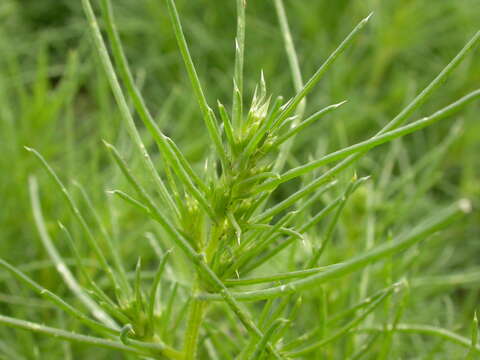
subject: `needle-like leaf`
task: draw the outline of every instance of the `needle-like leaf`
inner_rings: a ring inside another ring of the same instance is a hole
[[[219,129],[213,112],[209,106],[206,99],[192,59],[189,51],[180,20],[175,4],[174,0],[167,0],[167,2],[170,18],[172,23],[179,48],[189,77],[196,97],[199,105],[207,128],[216,150],[226,169],[227,164],[227,157],[223,145]]]
[[[70,208],[75,218],[79,223],[86,236],[88,243],[93,250],[100,261],[100,263],[114,285],[118,289],[120,286],[117,277],[114,273],[101,249],[99,244],[93,233],[77,206],[69,192],[60,179],[41,154],[34,149],[25,147],[27,151],[32,152],[42,164],[47,171],[47,172],[59,189]]]
[[[178,211],[173,201],[170,197],[167,189],[163,181],[160,177],[149,155],[136,127],[125,97],[115,72],[97,22],[89,0],[82,0],[82,4],[89,23],[93,40],[99,56],[100,60],[105,72],[121,114],[127,126],[128,133],[134,142],[141,156],[142,160],[152,176],[159,190],[170,209],[177,213]]]
[[[435,216],[427,219],[406,234],[402,235],[396,240],[379,246],[365,253],[343,263],[338,264],[329,270],[283,285],[261,290],[255,290],[236,293],[232,293],[233,298],[243,301],[256,301],[273,297],[285,296],[311,287],[348,274],[370,263],[381,260],[387,256],[397,253],[408,248],[414,244],[424,239],[429,235],[441,229],[461,215],[470,211],[470,205],[468,200],[463,199],[457,203],[436,212]],[[213,294],[203,294],[200,298],[215,300],[220,299],[219,295]]]
[[[461,98],[455,102],[429,116],[407,125],[375,136],[368,140],[350,146],[329,154],[317,160],[290,170],[277,178],[268,181],[257,188],[257,191],[266,190],[271,190],[282,183],[305,174],[327,164],[344,158],[352,154],[363,153],[377,146],[422,129],[435,123],[440,120],[452,115],[461,109],[470,102],[480,97],[480,88]]]

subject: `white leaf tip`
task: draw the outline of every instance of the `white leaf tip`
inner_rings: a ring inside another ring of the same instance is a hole
[[[461,211],[465,213],[470,213],[472,210],[472,204],[470,200],[465,198],[458,200],[458,206]]]
[[[101,140],[104,145],[108,148],[112,148],[113,147],[112,144],[111,144],[107,141],[104,139]]]

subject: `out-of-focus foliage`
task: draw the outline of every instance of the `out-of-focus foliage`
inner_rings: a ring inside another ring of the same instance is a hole
[[[72,222],[66,205],[23,146],[33,146],[46,157],[64,179],[75,179],[86,186],[101,216],[120,232],[122,256],[132,270],[139,254],[153,269],[156,260],[143,236],[152,226],[131,208],[121,208],[104,194],[106,189],[123,181],[100,145],[102,139],[115,139],[128,154],[130,146],[104,76],[93,53],[80,3],[68,0],[2,0],[0,7],[0,257],[34,269],[30,274],[45,287],[68,298],[69,294],[51,267],[43,267],[49,258],[40,244],[31,214],[27,185],[29,175],[38,175],[48,228],[62,251],[69,252],[55,221]],[[435,1],[431,0],[304,1],[284,0],[304,79],[308,78],[355,24],[373,10],[374,15],[368,28],[336,65],[308,99],[307,112],[347,99],[348,103],[339,111],[298,137],[290,162],[292,166],[364,139],[386,123],[440,71],[479,27],[480,2],[476,0]],[[390,231],[397,232],[414,224],[420,216],[434,212],[439,204],[463,197],[471,199],[475,208],[480,206],[480,123],[477,104],[467,108],[453,121],[443,123],[376,151],[360,163],[356,170],[363,176],[373,174],[372,185],[355,193],[341,218],[333,251],[326,256],[329,262],[341,261],[356,254],[365,247],[366,224],[375,221],[374,235],[383,238]],[[114,4],[118,27],[137,81],[156,119],[164,132],[173,138],[198,169],[202,169],[209,142],[182,66],[164,2],[157,0],[116,0]],[[210,103],[219,98],[228,105],[231,94],[235,28],[235,1],[202,1],[178,0],[177,5],[183,20],[185,32],[202,81],[207,86]],[[290,96],[294,91],[272,1],[249,1],[247,11],[246,66],[246,88],[250,99],[262,69],[273,94]],[[480,214],[475,210],[470,216],[424,248],[415,249],[406,255],[403,262],[392,265],[392,278],[408,271],[413,277],[445,275],[453,272],[470,273],[477,271],[480,234]],[[468,335],[470,320],[479,300],[476,286],[455,284],[451,286],[413,288],[405,319],[421,323],[437,323]],[[72,358],[111,358],[111,353],[77,345],[63,348],[50,339],[0,328],[0,353],[2,357],[24,359],[65,358],[65,354],[74,354]],[[478,51],[470,56],[416,116],[424,116],[477,87],[480,82],[480,56]],[[458,348],[434,338],[403,336],[395,339],[392,357],[409,358],[432,351],[432,358],[456,359]],[[45,322],[53,326],[76,325],[50,308],[26,306],[18,301],[0,303],[0,313]],[[29,293],[12,279],[3,280],[0,273],[0,292],[27,297]],[[334,311],[358,296],[354,291],[340,293],[333,290],[329,294]],[[351,277],[340,283],[344,287],[359,278]],[[132,168],[138,167],[138,160],[133,159]],[[293,191],[285,185],[285,195]],[[73,226],[74,235],[81,232]]]

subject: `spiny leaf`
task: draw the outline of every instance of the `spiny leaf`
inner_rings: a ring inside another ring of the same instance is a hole
[[[290,170],[285,173],[276,179],[273,179],[261,185],[256,191],[267,190],[271,190],[282,183],[305,174],[327,164],[344,158],[350,155],[365,152],[375,147],[397,138],[422,129],[433,124],[438,121],[457,112],[467,104],[480,96],[480,90],[476,90],[465,96],[453,103],[429,116],[410,124],[388,132],[384,132],[380,135],[376,135],[370,139],[342,149],[327,155],[317,160]]]
[[[280,122],[282,122],[292,115],[293,112],[304,98],[309,94],[338,57],[348,47],[359,32],[365,25],[373,14],[372,12],[356,26],[352,31],[342,42],[315,73],[307,82],[304,86],[285,106],[280,116]]]

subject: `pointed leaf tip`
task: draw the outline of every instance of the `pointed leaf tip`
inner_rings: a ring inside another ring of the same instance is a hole
[[[404,289],[407,289],[409,286],[408,278],[404,277],[394,284],[393,285],[393,289],[396,294]]]
[[[135,332],[132,325],[131,324],[127,324],[121,329],[120,334],[120,341],[124,344],[128,344],[128,334],[130,333],[135,336]]]
[[[62,222],[59,220],[57,220],[57,223],[60,229],[62,230],[66,229]]]
[[[108,142],[104,139],[102,139],[102,142],[104,145],[105,146],[109,149],[112,149],[113,147],[113,145]]]
[[[362,177],[358,179],[358,182],[361,183],[368,181],[371,177],[371,175],[367,175],[367,176]]]

